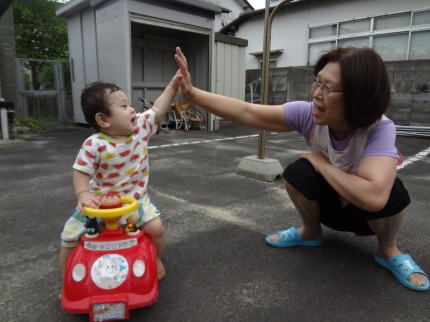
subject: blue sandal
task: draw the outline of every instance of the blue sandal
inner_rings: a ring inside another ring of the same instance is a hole
[[[404,254],[392,257],[386,260],[383,259],[379,254],[375,254],[374,258],[377,263],[391,271],[395,278],[404,286],[413,290],[420,291],[425,291],[429,289],[430,285],[429,280],[426,274],[412,259],[409,254]],[[422,274],[427,278],[425,284],[421,286],[414,285],[408,281],[408,277],[413,273],[417,273]]]
[[[304,240],[301,235],[293,225],[292,227],[286,230],[280,231],[266,237],[266,243],[272,246],[282,248],[300,246],[321,246],[322,241],[318,240]],[[275,235],[279,235],[279,240],[276,242],[271,238]]]

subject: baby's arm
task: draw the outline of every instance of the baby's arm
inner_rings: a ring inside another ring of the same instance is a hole
[[[166,112],[170,109],[171,105],[178,90],[178,84],[176,78],[176,74],[172,79],[169,84],[155,102],[152,108],[155,112],[155,122],[158,123]]]
[[[73,177],[73,183],[76,197],[78,201],[77,207],[82,213],[82,207],[87,206],[92,208],[96,208],[100,206],[100,202],[98,198],[92,194],[89,190],[89,184],[90,178],[89,174],[76,170],[74,170]]]

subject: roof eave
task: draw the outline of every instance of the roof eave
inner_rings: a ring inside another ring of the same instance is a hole
[[[235,19],[225,26],[218,32],[223,33],[228,33],[229,29],[230,31],[232,27],[238,26],[247,20],[255,16],[265,15],[265,8],[260,9],[246,12],[245,12],[240,15]],[[306,4],[313,2],[322,1],[320,0],[301,0],[297,1],[293,1],[288,3],[285,7],[285,8],[294,7]],[[276,6],[272,6],[269,10],[273,10]]]
[[[63,6],[56,11],[56,16],[67,16],[77,12],[89,6],[95,7],[107,0],[73,0]],[[213,3],[208,2],[199,0],[173,0],[173,2],[184,5],[192,7],[215,14],[220,14],[224,11],[222,7]]]

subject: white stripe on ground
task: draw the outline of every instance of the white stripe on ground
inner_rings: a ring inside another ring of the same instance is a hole
[[[217,142],[231,140],[251,138],[255,138],[259,136],[259,133],[254,135],[242,136],[223,138],[214,139],[210,140],[206,140],[186,142],[170,144],[154,146],[149,146],[148,149],[156,149],[172,147],[179,146],[199,144],[204,143]],[[422,160],[430,154],[430,147],[406,159],[402,164],[397,167],[397,170],[400,170],[412,164],[417,161]],[[276,135],[276,132],[272,132],[271,135]]]
[[[417,161],[421,160],[427,157],[430,153],[430,147],[406,159],[402,164],[397,167],[398,170],[402,169]]]
[[[254,138],[259,136],[259,134],[254,134],[256,135],[241,136],[235,137],[221,138],[209,140],[194,141],[170,144],[155,146],[149,146],[148,149],[155,149],[172,147],[176,146],[180,146],[197,144],[215,142],[240,139],[250,138]],[[277,134],[275,133],[270,133],[273,134]]]

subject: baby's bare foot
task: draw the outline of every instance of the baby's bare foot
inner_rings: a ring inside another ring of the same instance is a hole
[[[163,264],[159,258],[158,257],[156,262],[157,264],[157,276],[159,280],[165,277],[166,273],[165,269]]]

